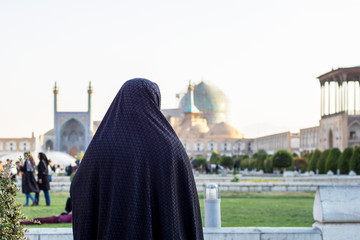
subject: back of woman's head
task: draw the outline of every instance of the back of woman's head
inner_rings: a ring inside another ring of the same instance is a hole
[[[48,161],[47,156],[46,157],[45,153],[41,152],[39,152],[39,159],[42,160]]]
[[[35,162],[32,155],[30,154],[29,158],[28,158],[30,162],[30,163],[33,167],[35,164]]]

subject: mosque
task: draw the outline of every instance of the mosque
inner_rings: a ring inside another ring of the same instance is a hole
[[[181,140],[189,156],[189,157],[202,156],[209,158],[213,151],[217,151],[221,155],[239,155],[252,154],[252,139],[244,139],[244,136],[238,132],[238,130],[226,122],[228,109],[227,109],[228,104],[225,96],[222,91],[202,81],[198,84],[194,85],[189,82],[188,90],[180,100],[178,109],[162,109],[164,115],[168,120]]]
[[[59,93],[59,89],[56,82],[53,90],[54,98],[54,128],[50,130],[44,134],[40,136],[40,144],[43,151],[57,151],[64,152],[68,153],[73,156],[80,152],[84,152],[89,144],[92,138],[94,132],[94,128],[96,129],[99,123],[98,121],[94,122],[92,121],[91,110],[91,97],[93,90],[90,81],[87,93],[88,91],[88,110],[85,112],[64,112],[58,111],[57,102],[58,104],[57,97]]]
[[[179,107],[174,109],[163,109],[162,112],[176,131],[186,150],[190,157],[201,155],[209,157],[213,151],[217,151],[222,155],[239,155],[252,153],[252,141],[243,137],[236,129],[226,122],[228,109],[228,105],[224,92],[202,81],[195,85],[189,84],[188,90],[182,97],[179,102]],[[59,89],[56,83],[53,90],[54,96],[54,128],[40,136],[40,143],[42,151],[55,151],[66,152],[73,156],[80,152],[84,152],[91,141],[92,137],[101,121],[92,121],[91,110],[91,97],[93,90],[90,81],[88,89],[88,111],[84,112],[59,112],[57,106],[57,97],[59,93]]]

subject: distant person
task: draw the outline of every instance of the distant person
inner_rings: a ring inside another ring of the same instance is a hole
[[[33,205],[36,205],[35,199],[31,194],[31,192],[37,193],[39,192],[39,188],[34,176],[34,172],[36,171],[36,165],[34,160],[32,156],[29,152],[25,152],[24,155],[25,160],[24,165],[20,167],[20,171],[24,172],[23,173],[22,178],[22,191],[26,196],[26,201],[24,205],[25,206],[29,206],[29,199],[33,200]]]
[[[39,191],[43,190],[45,198],[46,204],[46,206],[50,206],[51,203],[50,198],[49,192],[50,188],[49,173],[48,169],[49,163],[49,161],[46,156],[42,151],[38,155],[39,163],[37,167],[38,175],[38,181]],[[35,194],[35,205],[39,205],[39,192]]]
[[[216,174],[218,174],[219,166],[220,165],[216,164],[215,171]]]
[[[206,172],[207,174],[211,174],[211,163],[209,162],[207,163]]]
[[[66,175],[69,176],[72,174],[72,168],[71,164],[67,166],[66,169]]]
[[[171,126],[160,110],[160,94],[158,86],[154,83],[145,79],[134,79],[128,81],[122,86],[107,112],[91,142],[73,179],[70,190],[73,210],[73,228],[74,240],[85,239],[129,239],[133,240],[144,239],[163,239],[167,240],[180,239],[203,239],[202,223],[196,186],[187,154],[182,144]]]
[[[0,171],[3,171],[4,170],[2,161],[0,161]]]
[[[52,161],[53,160],[49,159],[48,169],[49,177],[49,182],[52,182],[52,176],[55,169],[52,163]]]
[[[61,172],[61,168],[60,165],[57,165],[55,169],[55,172],[56,176],[59,176]]]

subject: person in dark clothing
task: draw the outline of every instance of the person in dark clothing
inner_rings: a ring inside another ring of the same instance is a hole
[[[34,218],[33,221],[22,221],[21,224],[26,225],[40,224],[59,223],[71,223],[72,221],[72,215],[71,202],[70,198],[68,198],[66,204],[66,208],[65,206],[66,213],[61,213],[60,215],[56,216],[47,217],[39,218]]]
[[[26,196],[26,202],[24,206],[29,206],[29,199],[33,200],[33,205],[36,204],[34,197],[29,193],[33,192],[37,193],[39,192],[39,188],[34,176],[34,173],[36,169],[36,165],[34,160],[32,156],[29,152],[25,152],[24,155],[25,160],[24,164],[20,167],[20,171],[23,172],[22,179],[22,191]]]
[[[39,190],[43,190],[44,192],[45,199],[46,203],[46,206],[50,206],[51,203],[50,198],[49,192],[50,188],[49,173],[48,167],[49,165],[49,161],[44,153],[40,152],[38,155],[39,163],[37,167],[38,175],[38,182]],[[35,205],[38,205],[39,201],[39,192],[35,193]]]
[[[218,174],[219,166],[220,165],[216,164],[215,171],[216,174]]]
[[[126,82],[119,91],[103,119],[91,142],[73,179],[70,190],[73,212],[73,228],[74,240],[89,239],[163,239],[170,240],[174,239],[203,240],[202,223],[198,196],[191,165],[186,152],[182,144],[171,126],[160,110],[160,92],[157,84],[145,79],[133,79]]]

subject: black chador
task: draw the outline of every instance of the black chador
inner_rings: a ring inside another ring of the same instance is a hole
[[[145,79],[132,79],[125,83],[116,96],[101,123],[87,150],[71,185],[71,195],[73,210],[73,225],[74,239],[129,239],[133,240],[162,239],[182,239],[187,240],[203,238],[201,217],[196,187],[189,160],[184,148],[174,131],[160,110],[160,92],[157,84]]]

